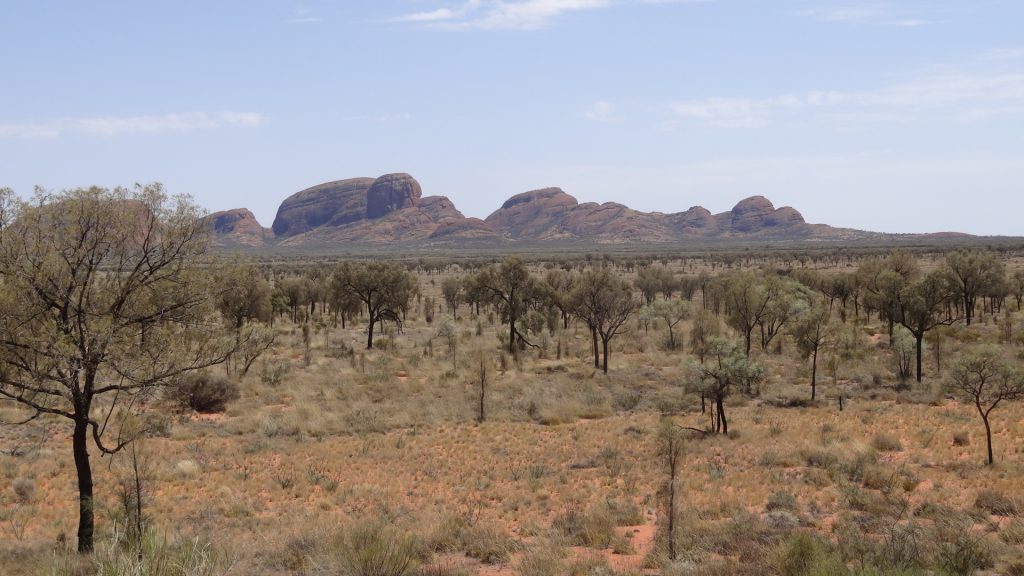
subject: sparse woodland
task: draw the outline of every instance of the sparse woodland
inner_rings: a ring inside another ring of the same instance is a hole
[[[538,253],[450,258],[251,258],[209,252],[194,205],[150,187],[131,190],[78,190],[21,203],[5,190],[0,215],[0,574],[336,574],[345,576],[736,574],[1024,574],[1024,258],[1018,246],[770,247],[675,254],[659,250],[555,258]]]

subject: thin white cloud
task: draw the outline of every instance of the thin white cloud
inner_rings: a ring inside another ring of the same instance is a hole
[[[915,15],[904,13],[888,5],[868,4],[853,4],[847,5],[806,8],[798,11],[796,15],[820,21],[860,26],[878,26],[912,28],[932,24],[931,20]]]
[[[557,18],[568,13],[598,10],[622,4],[704,3],[715,0],[466,0],[460,3],[425,11],[401,15],[391,19],[391,21],[419,24],[431,28],[445,30],[533,30],[547,27]]]
[[[201,130],[206,130],[232,126],[248,127],[257,126],[266,122],[268,118],[261,114],[252,112],[223,111],[218,113],[194,112],[118,117],[111,116],[101,117],[68,118],[32,123],[16,123],[0,124],[0,139],[51,139],[70,134],[101,136],[112,136],[138,134],[185,133]]]
[[[999,114],[1014,113],[1024,107],[1024,73],[1008,72],[1004,73],[962,73],[930,76],[874,90],[860,91],[817,91],[761,98],[711,98],[679,101],[671,104],[670,109],[675,116],[715,126],[736,127],[758,127],[796,113],[819,112],[842,124],[902,121],[908,121],[940,111],[963,121],[981,120]]]
[[[292,11],[292,16],[286,19],[285,22],[293,24],[305,24],[322,22],[322,18],[311,13],[308,9],[302,8],[298,8]]]
[[[583,114],[586,118],[596,122],[610,122],[616,120],[615,113],[615,106],[610,102],[602,100],[594,103],[585,110]]]

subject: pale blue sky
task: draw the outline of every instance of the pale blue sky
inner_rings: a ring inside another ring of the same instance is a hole
[[[484,217],[515,192],[558,185],[582,201],[618,201],[643,210],[679,211],[698,204],[718,212],[755,193],[798,208],[813,222],[892,232],[955,231],[1024,236],[1024,2],[1014,0],[840,2],[831,0],[364,0],[173,2],[0,0],[3,46],[0,51],[0,183],[27,195],[36,184],[49,188],[161,181],[173,192],[188,192],[211,211],[246,206],[268,227],[281,200],[302,188],[329,180],[406,170],[421,180],[425,194],[447,194],[466,215]]]

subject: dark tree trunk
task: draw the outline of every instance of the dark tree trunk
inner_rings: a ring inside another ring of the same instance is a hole
[[[598,343],[597,329],[595,327],[591,327],[593,345],[594,363],[594,368],[600,368],[599,352]]]
[[[728,433],[728,425],[724,409],[724,400],[720,395],[716,400],[716,401],[721,433],[727,435]]]
[[[811,382],[812,394],[811,399],[813,402],[816,398],[816,368],[817,356],[818,352],[816,347],[812,354],[812,375]],[[835,386],[835,383],[832,385]]]
[[[608,339],[603,337],[602,338],[603,364],[602,366],[604,374],[608,374]]]
[[[509,348],[508,353],[515,355],[515,345],[516,335],[515,322],[515,318],[510,318]]]
[[[979,406],[979,411],[981,414],[985,428],[986,433],[987,451],[987,464],[991,467],[994,463],[994,458],[992,442],[992,434],[988,414],[983,411]]]
[[[918,383],[922,382],[922,365],[923,343],[923,332],[919,335],[915,334],[916,348],[916,380]]]
[[[371,314],[369,321],[368,328],[367,333],[368,331],[367,344],[367,349],[373,349],[373,336],[375,323],[376,323],[372,315]]]
[[[79,523],[77,535],[78,552],[83,553],[89,553],[93,551],[94,545],[94,516],[93,493],[93,480],[88,451],[88,424],[87,415],[75,421],[75,427],[73,437],[73,450],[78,482],[79,498]]]
[[[482,381],[480,387],[479,403],[478,422],[481,423],[485,422],[486,417],[485,406],[486,384]]]

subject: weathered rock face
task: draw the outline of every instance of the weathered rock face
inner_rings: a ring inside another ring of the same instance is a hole
[[[471,222],[444,196],[422,197],[421,185],[409,174],[388,174],[375,179],[363,178],[333,182],[313,187],[289,197],[279,210],[274,229],[279,243],[285,246],[315,245],[320,246],[343,242],[367,244],[425,240],[432,238],[496,238],[496,234],[487,225],[476,219]]]
[[[370,219],[377,219],[397,210],[416,206],[422,194],[421,186],[412,176],[402,173],[385,175],[375,180],[366,194],[366,217]]]
[[[717,232],[718,228],[716,219],[706,208],[699,206],[695,206],[683,212],[671,214],[666,217],[669,225],[675,232],[685,235],[705,235]]]
[[[211,227],[218,242],[222,244],[237,244],[249,246],[262,246],[267,235],[266,231],[259,223],[252,212],[247,209],[239,208],[211,214],[204,219]]]
[[[503,204],[501,208],[490,215],[485,220],[491,227],[509,237],[520,239],[551,239],[565,237],[566,233],[560,229],[567,214],[578,206],[578,200],[558,188],[547,188],[523,193],[513,196]]]
[[[423,196],[420,184],[409,174],[397,173],[375,178],[356,178],[317,185],[290,196],[280,206],[271,231],[263,229],[248,210],[240,209],[215,214],[208,217],[220,244],[245,244],[258,247],[267,241],[286,246],[314,246],[321,248],[340,243],[382,244],[392,242],[448,241],[465,239],[539,241],[571,240],[616,243],[670,242],[703,238],[735,238],[750,237],[777,238],[822,237],[834,235],[827,226],[806,224],[801,214],[790,206],[777,209],[764,196],[746,198],[729,211],[715,215],[699,205],[680,213],[641,212],[615,202],[582,204],[559,188],[546,188],[514,195],[484,221],[465,217],[446,196]]]
[[[477,218],[465,218],[460,220],[451,219],[441,222],[430,236],[431,239],[497,239],[499,235],[485,222]]]
[[[376,180],[369,178],[355,178],[326,183],[308,188],[287,198],[280,206],[272,228],[276,237],[285,238],[302,234],[321,226],[341,226],[362,220],[365,216],[367,193]]]
[[[762,196],[754,196],[743,200],[736,205],[730,212],[730,227],[733,231],[740,232],[750,232],[766,226],[766,220],[774,213],[775,209],[771,202]]]
[[[776,210],[769,200],[759,196],[749,198],[741,202],[730,212],[714,215],[699,205],[681,213],[669,214],[640,212],[618,203],[580,203],[557,187],[515,195],[504,203],[502,207],[487,218],[487,222],[505,238],[527,240],[577,239],[611,243],[642,242],[668,242],[687,238],[754,235],[801,235],[809,233],[800,214],[792,208],[787,207]]]
[[[765,222],[770,226],[787,227],[792,226],[796,226],[806,223],[802,214],[792,207],[786,206],[777,209]]]

